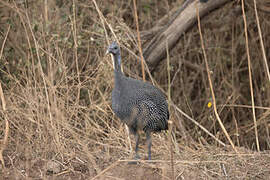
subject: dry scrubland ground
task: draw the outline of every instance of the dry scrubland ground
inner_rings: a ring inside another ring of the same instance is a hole
[[[77,0],[71,1],[0,1],[0,40],[2,49],[0,67],[0,78],[7,107],[6,111],[1,110],[1,139],[4,135],[4,117],[10,121],[10,130],[7,149],[3,152],[6,168],[0,168],[1,179],[87,179],[95,177],[98,179],[170,179],[173,173],[179,179],[226,179],[226,175],[230,179],[268,179],[270,175],[269,135],[270,101],[270,89],[262,54],[255,15],[253,0],[246,1],[246,11],[249,43],[257,124],[261,152],[256,152],[256,147],[251,102],[244,28],[240,2],[235,1],[216,11],[211,13],[202,20],[202,27],[208,61],[217,102],[218,112],[224,125],[237,148],[239,155],[230,147],[223,147],[196,125],[176,110],[177,107],[194,119],[223,142],[229,144],[217,121],[212,107],[208,108],[207,104],[212,101],[203,58],[197,25],[190,29],[179,41],[176,47],[170,51],[171,69],[171,86],[172,100],[175,105],[171,109],[171,118],[174,123],[174,143],[173,152],[174,168],[170,163],[170,142],[166,133],[153,135],[153,158],[155,163],[142,162],[136,165],[130,165],[123,161],[132,157],[125,129],[118,119],[114,117],[110,106],[111,102],[110,95],[113,85],[113,71],[110,57],[103,57],[107,46],[101,20],[92,1]],[[113,2],[104,0],[96,3],[114,30],[122,45],[124,72],[130,76],[139,78],[141,73],[139,64],[128,50],[138,55],[132,6],[132,1],[119,0]],[[179,7],[180,2],[173,0],[140,0],[137,5],[140,27],[144,33],[151,28],[174,7]],[[258,2],[258,11],[266,55],[269,64],[270,28],[269,3]],[[153,77],[165,92],[168,90],[166,61],[162,61],[153,73]],[[144,47],[153,36],[149,34],[142,39]],[[143,144],[140,153],[146,157],[145,147]],[[135,141],[131,136],[132,145]]]

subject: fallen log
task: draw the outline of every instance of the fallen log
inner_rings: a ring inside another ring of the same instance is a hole
[[[203,3],[198,0],[188,0],[176,11],[175,11],[170,21],[165,25],[152,28],[148,33],[154,32],[155,34],[151,40],[146,46],[143,51],[144,58],[145,58],[150,69],[152,72],[160,62],[160,61],[166,57],[166,42],[170,50],[174,47],[183,34],[189,30],[197,21],[196,8],[198,8],[200,17],[202,17],[216,9],[223,7],[226,3],[233,2],[230,0],[209,0],[205,3]],[[149,37],[146,31],[141,34]]]

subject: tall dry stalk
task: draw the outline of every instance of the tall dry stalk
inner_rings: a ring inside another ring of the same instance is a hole
[[[5,163],[3,157],[3,152],[6,148],[8,143],[9,127],[9,122],[6,116],[6,102],[4,96],[4,95],[3,91],[2,86],[0,81],[0,96],[2,104],[3,114],[5,122],[4,138],[3,139],[2,144],[0,148],[0,160],[2,164],[2,165],[5,169]],[[0,55],[0,61],[1,61],[3,53],[3,50],[9,33],[10,29],[10,24],[9,26],[2,45]]]
[[[263,60],[264,60],[265,68],[269,83],[270,83],[270,75],[269,68],[267,60],[265,51],[264,44],[262,37],[262,33],[260,25],[260,23],[257,10],[256,0],[254,0],[254,8],[256,19],[258,31],[259,35],[261,48],[262,52]]]
[[[4,136],[0,150],[0,160],[2,164],[2,165],[5,169],[5,163],[3,157],[3,152],[6,148],[8,143],[9,127],[9,123],[5,113],[6,113],[6,104],[3,92],[1,82],[0,84],[0,96],[2,103],[2,107],[4,115],[5,125]]]
[[[140,33],[138,19],[136,4],[136,0],[133,0],[134,12],[135,19],[137,32],[138,45],[141,61],[141,65],[142,71],[143,81],[145,81],[145,77],[144,62],[145,62],[142,51],[141,42]]]
[[[175,180],[174,159],[174,154],[173,147],[176,147],[176,145],[174,146],[172,131],[173,127],[174,124],[172,120],[168,120],[168,124],[169,128],[168,138],[170,141],[170,155],[171,165],[172,177],[171,179]],[[169,112],[172,112],[170,111],[171,107],[171,87],[170,66],[170,62],[169,51],[168,42],[166,42],[166,46],[167,60],[167,65],[168,81],[168,102]]]
[[[268,82],[269,84],[265,86],[267,87],[270,87],[270,75],[269,68],[266,55],[265,50],[264,43],[262,38],[262,34],[261,27],[258,14],[257,9],[256,0],[252,1],[254,2],[254,8],[256,19],[258,31],[260,39],[260,43],[262,52],[263,60],[264,60],[265,70],[268,78]],[[270,139],[269,136],[269,130],[268,125],[266,121],[266,119],[264,119],[264,124],[266,129],[266,133],[268,137],[268,139]]]
[[[72,16],[71,21],[73,37],[74,47],[75,62],[76,66],[77,75],[78,85],[77,94],[77,98],[76,103],[79,104],[80,92],[81,83],[80,78],[80,73],[78,59],[78,49],[77,34],[77,30],[76,13],[76,7],[75,0],[73,0],[72,3]]]
[[[257,124],[255,108],[254,98],[253,87],[252,77],[251,64],[249,49],[248,39],[247,24],[246,18],[244,5],[244,1],[243,0],[241,1],[242,5],[242,14],[244,22],[245,41],[246,49],[248,64],[249,77],[250,89],[251,98],[252,106],[252,111],[254,124],[255,134],[257,150],[260,151],[260,148],[258,136]]]
[[[203,38],[201,30],[200,19],[198,7],[197,6],[197,11],[198,27],[200,36],[201,44],[203,52],[205,63],[209,84],[212,96],[214,111],[217,119],[226,137],[230,143],[235,152],[238,153],[237,149],[236,149],[234,144],[231,139],[222,121],[221,120],[217,111],[217,107],[215,97],[214,91],[211,78],[209,67],[205,50]]]

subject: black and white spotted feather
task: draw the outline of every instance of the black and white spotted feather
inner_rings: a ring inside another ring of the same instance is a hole
[[[166,98],[162,92],[156,87],[149,83],[127,77],[122,73],[121,68],[121,61],[120,50],[117,44],[114,41],[109,47],[107,52],[113,54],[114,64],[114,88],[112,92],[112,109],[116,115],[123,122],[129,127],[130,132],[137,136],[139,130],[144,130],[147,134],[147,138],[149,141],[148,145],[149,151],[149,159],[151,159],[151,140],[150,133],[168,129],[168,123],[169,115],[168,106]],[[135,150],[137,154],[137,148],[138,140],[136,140],[136,148]]]

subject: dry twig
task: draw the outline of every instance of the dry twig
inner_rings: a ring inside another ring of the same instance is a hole
[[[6,111],[6,104],[3,91],[2,86],[0,81],[0,96],[2,103],[2,107],[4,115],[5,125],[4,137],[3,140],[2,145],[0,151],[0,160],[2,164],[2,165],[5,169],[5,163],[3,157],[3,151],[6,149],[8,141],[9,129],[9,123],[5,113]],[[3,42],[0,54],[0,59],[1,61],[2,57],[4,47],[8,34],[9,34],[10,26],[9,26]]]
[[[213,103],[214,111],[217,119],[225,135],[233,148],[236,153],[238,153],[238,152],[228,133],[221,120],[217,111],[216,100],[215,101],[215,96],[212,83],[211,78],[210,72],[207,59],[205,50],[204,43],[201,30],[200,21],[199,11],[197,7],[197,13],[198,25],[200,36],[201,44],[203,52],[205,63],[207,71],[207,73],[209,84],[211,91]]]
[[[172,120],[169,120],[168,124],[169,126],[169,130],[168,137],[170,141],[170,147],[171,165],[172,177],[171,179],[175,180],[174,170],[175,172],[174,167],[174,154],[173,149],[174,145],[172,133],[173,125],[174,124]],[[171,107],[171,83],[170,78],[171,80],[170,75],[170,60],[169,53],[168,42],[166,45],[167,52],[166,50],[167,54],[167,64],[168,80],[168,101],[169,111],[172,112],[170,111]]]
[[[244,5],[244,1],[242,0],[242,12],[244,23],[244,27],[246,46],[246,50],[248,62],[249,79],[250,85],[250,90],[252,105],[253,121],[254,119],[255,134],[257,150],[260,151],[260,147],[258,137],[257,122],[256,118],[254,98],[253,87],[252,79],[251,64],[249,49],[248,38],[247,28],[247,24],[245,12]]]
[[[256,19],[258,30],[259,35],[260,39],[260,41],[262,52],[263,58],[265,65],[265,67],[266,73],[270,84],[270,76],[269,67],[267,61],[265,50],[263,41],[262,37],[261,26],[260,28],[260,23],[257,10],[256,1],[257,0],[254,0],[254,7]]]
[[[138,42],[138,46],[140,54],[141,60],[141,65],[142,71],[143,81],[145,81],[145,77],[144,64],[145,60],[144,59],[142,50],[141,41],[139,27],[138,18],[136,4],[136,0],[133,0],[134,12],[135,19],[136,23],[137,34]]]

